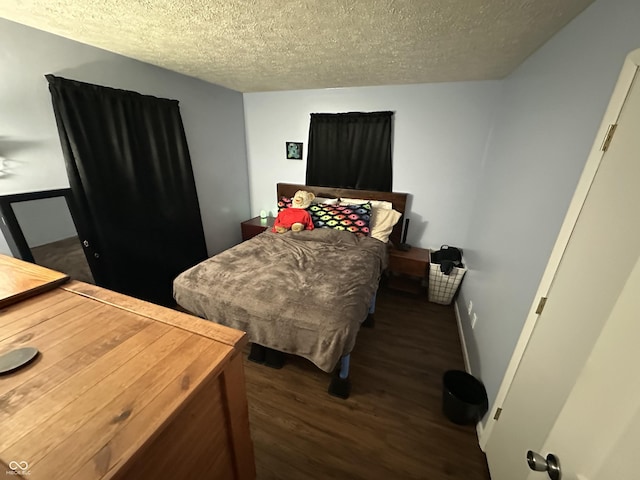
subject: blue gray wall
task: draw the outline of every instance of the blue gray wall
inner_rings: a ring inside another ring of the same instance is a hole
[[[251,209],[255,216],[262,210],[274,210],[276,203],[275,183],[280,182],[305,183],[307,146],[310,112],[393,111],[393,190],[410,193],[408,216],[411,220],[407,242],[415,246],[436,247],[442,244],[461,245],[464,241],[471,217],[478,178],[482,171],[483,154],[501,89],[501,81],[486,81],[310,90],[255,93],[245,94],[245,113],[251,193]],[[303,154],[305,160],[286,160],[285,141],[299,141],[304,143]]]
[[[0,18],[0,157],[4,158],[0,181],[0,195],[68,187],[68,183],[45,74],[50,73],[67,78],[179,100],[193,166],[209,254],[217,253],[240,241],[239,223],[249,215],[249,188],[245,144],[243,98],[240,93],[18,24]],[[4,237],[0,242],[0,251],[7,251]]]
[[[519,336],[578,180],[582,171],[626,55],[640,46],[640,3],[636,0],[597,0],[504,80],[496,117],[483,165],[465,244],[465,255],[469,268],[458,302],[472,371],[485,382],[491,401],[495,397]],[[471,329],[466,306],[471,299],[478,319],[475,329]]]

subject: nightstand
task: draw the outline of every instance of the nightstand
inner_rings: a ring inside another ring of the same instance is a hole
[[[245,221],[241,223],[242,241],[245,241],[263,232],[268,228],[272,228],[275,221],[275,217],[270,217],[262,218],[258,216],[251,219]]]
[[[411,247],[409,251],[403,251],[392,248],[389,252],[389,263],[388,267],[389,279],[388,287],[413,293],[421,293],[423,289],[422,281],[426,281],[428,275],[429,255],[429,250],[415,247]]]

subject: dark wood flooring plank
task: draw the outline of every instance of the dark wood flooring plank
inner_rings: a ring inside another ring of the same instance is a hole
[[[326,392],[330,377],[304,359],[289,356],[283,370],[273,370],[245,360],[251,427],[259,479],[406,479],[442,479],[489,480],[485,456],[479,449],[475,427],[453,425],[442,414],[442,376],[446,370],[464,368],[453,308],[429,303],[425,298],[388,290],[383,287],[378,294],[375,329],[361,329],[352,357],[351,368],[353,386],[350,399],[342,400],[329,396]]]

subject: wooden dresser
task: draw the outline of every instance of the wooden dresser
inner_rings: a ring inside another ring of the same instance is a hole
[[[67,281],[65,276],[0,254],[0,355],[16,348],[31,346],[41,351],[35,361],[22,369],[0,376],[0,471],[5,470],[8,478],[26,478],[35,480],[74,479],[254,479],[256,474],[248,417],[248,412],[241,352],[246,342],[245,333],[81,282]]]

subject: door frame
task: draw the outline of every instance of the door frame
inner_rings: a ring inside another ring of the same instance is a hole
[[[565,251],[574,228],[605,152],[602,148],[610,126],[617,124],[621,111],[626,100],[630,89],[640,67],[640,49],[636,49],[627,55],[617,82],[583,170],[559,233],[531,305],[519,338],[503,378],[495,400],[489,413],[487,422],[483,429],[478,429],[480,446],[483,451],[491,435],[496,422],[497,410],[501,408],[506,398],[527,345],[540,314],[536,313],[541,298],[546,297]]]

